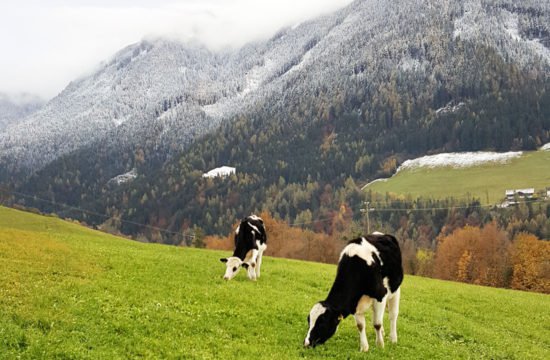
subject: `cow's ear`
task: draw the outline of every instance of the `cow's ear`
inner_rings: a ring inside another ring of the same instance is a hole
[[[220,261],[223,263],[225,263],[229,260],[226,258],[220,258]]]
[[[249,264],[245,262],[243,262],[241,266],[245,268],[246,270],[247,268],[248,270]]]

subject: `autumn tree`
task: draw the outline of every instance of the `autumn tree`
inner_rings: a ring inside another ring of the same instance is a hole
[[[513,289],[550,293],[550,241],[539,240],[536,236],[526,233],[519,233],[514,239],[513,244],[510,251],[513,270],[511,285]]]
[[[456,230],[448,236],[441,237],[436,252],[434,267],[434,276],[442,279],[466,282],[482,285],[505,287],[509,282],[509,270],[508,253],[509,241],[505,232],[498,228],[497,223],[493,222],[482,228],[468,226]]]

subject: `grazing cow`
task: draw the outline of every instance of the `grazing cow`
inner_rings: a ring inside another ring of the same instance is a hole
[[[260,277],[260,269],[262,261],[262,256],[267,246],[266,243],[267,238],[265,228],[262,219],[255,215],[250,215],[242,220],[235,232],[235,249],[231,257],[219,259],[226,264],[226,271],[223,278],[226,280],[232,279],[238,272],[241,266],[247,269],[248,279],[255,280]]]
[[[373,323],[376,333],[376,345],[384,347],[383,333],[383,318],[385,306],[388,302],[390,325],[390,339],[393,343],[397,342],[397,320],[399,308],[400,288],[403,278],[403,273],[400,248],[395,237],[376,232],[371,235],[352,240],[348,243],[341,253],[335,281],[326,299],[314,305],[308,317],[309,330],[304,341],[304,347],[314,347],[327,341],[336,331],[341,320],[353,313],[360,335],[360,350],[365,352],[369,349],[365,329],[365,312],[372,304],[373,310]]]

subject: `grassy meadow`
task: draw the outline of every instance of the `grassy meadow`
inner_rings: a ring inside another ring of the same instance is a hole
[[[213,251],[139,243],[111,236],[54,218],[35,215],[0,207],[0,359],[112,359],[125,358],[246,359],[344,358],[359,359],[550,359],[550,296],[546,295],[468,285],[410,276],[406,276],[402,290],[401,312],[398,325],[399,342],[382,349],[374,347],[374,329],[369,327],[367,333],[371,350],[367,355],[359,352],[359,340],[353,317],[344,320],[335,336],[324,345],[313,349],[303,349],[302,343],[307,330],[306,317],[312,305],[326,296],[335,274],[335,266],[264,257],[262,276],[257,282],[248,281],[243,271],[230,283],[222,280],[224,265],[217,260],[228,252]],[[386,314],[385,325],[387,335],[389,331]]]
[[[414,198],[442,198],[453,197],[458,199],[475,197],[480,199],[483,204],[495,204],[503,201],[507,189],[535,188],[535,192],[550,187],[550,151],[536,151],[532,152],[526,152],[520,157],[516,158],[505,164],[493,163],[465,168],[457,168],[447,167],[408,169],[401,171],[386,181],[380,181],[370,184],[365,190],[371,190],[376,193],[392,193],[400,195],[410,195]]]

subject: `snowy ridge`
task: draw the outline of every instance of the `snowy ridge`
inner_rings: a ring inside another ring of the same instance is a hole
[[[502,1],[495,1],[463,0],[463,15],[454,21],[453,39],[478,40],[482,39],[487,43],[500,42],[501,46],[496,48],[503,58],[512,58],[524,65],[535,62],[541,59],[550,67],[550,49],[541,43],[542,39],[529,37],[528,33],[547,33],[550,29],[550,7],[548,1],[525,0],[520,2]],[[527,16],[527,13],[531,10],[538,15]]]
[[[476,166],[488,163],[506,163],[513,159],[521,156],[523,152],[508,152],[504,153],[490,152],[475,152],[453,153],[443,153],[435,155],[426,156],[406,161],[398,168],[396,173],[403,170],[414,170],[420,168],[429,168],[444,167],[463,168]]]

